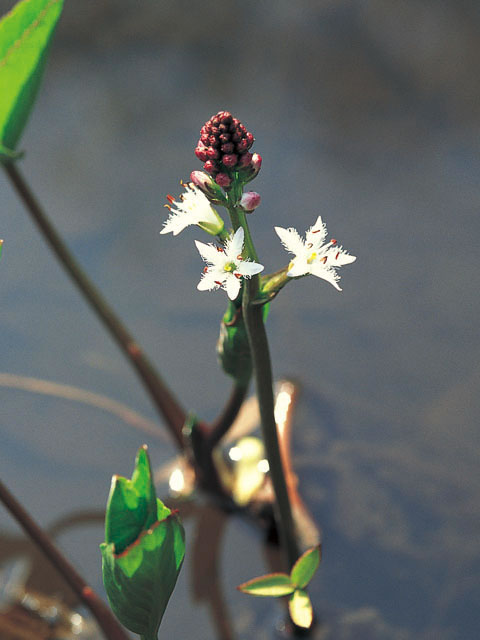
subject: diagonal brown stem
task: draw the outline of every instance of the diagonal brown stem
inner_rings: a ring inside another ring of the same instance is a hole
[[[103,297],[83,271],[64,243],[33,194],[25,180],[13,162],[3,165],[6,173],[15,189],[46,240],[63,266],[132,365],[158,411],[165,421],[168,428],[180,449],[183,450],[182,428],[185,421],[186,414],[172,393],[167,387],[145,354],[106,302]]]
[[[58,549],[47,534],[31,517],[24,508],[9,491],[5,485],[0,480],[0,500],[10,512],[23,529],[48,558],[79,598],[91,612],[97,621],[107,640],[129,640],[129,636],[124,631],[107,606],[77,572],[74,568]]]

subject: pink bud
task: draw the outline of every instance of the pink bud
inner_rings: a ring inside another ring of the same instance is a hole
[[[251,164],[253,169],[258,173],[261,167],[262,163],[262,158],[258,153],[254,153],[252,157]]]
[[[216,175],[216,176],[215,180],[218,185],[224,188],[228,187],[231,183],[231,178],[225,173],[221,172]]]
[[[191,172],[190,177],[191,182],[197,187],[203,191],[209,190],[213,184],[213,179],[207,174],[201,171],[196,170]]]
[[[207,155],[209,159],[214,160],[218,159],[220,154],[219,155],[219,151],[213,147],[208,147],[206,150],[206,155]]]
[[[243,194],[240,200],[240,204],[246,212],[251,212],[257,208],[260,203],[261,199],[260,195],[256,192],[251,191],[243,193]]]

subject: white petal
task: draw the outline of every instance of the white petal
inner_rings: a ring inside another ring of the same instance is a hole
[[[219,261],[223,263],[224,259],[224,255],[223,251],[219,251],[214,245],[210,244],[206,244],[199,241],[195,241],[195,244],[202,258],[207,262],[213,264],[218,265]]]
[[[228,296],[231,300],[235,300],[240,290],[241,283],[240,279],[236,278],[232,273],[226,273],[225,278],[224,287],[227,292]]]
[[[238,263],[236,271],[243,276],[250,277],[259,273],[264,270],[264,266],[258,263],[254,262],[246,261],[246,260]]]
[[[334,253],[333,260],[329,263],[333,266],[340,266],[352,263],[356,260],[356,256],[351,255],[341,248],[340,248]]]
[[[312,243],[315,247],[319,247],[324,241],[327,235],[327,229],[325,223],[324,224],[320,215],[318,217],[314,225],[307,230],[306,234],[306,238],[307,244]]]
[[[219,273],[213,270],[211,271],[207,271],[202,277],[200,281],[197,286],[197,289],[203,291],[208,290],[217,289],[222,285],[217,282],[223,283],[223,278],[219,279]]]
[[[305,245],[303,241],[296,230],[293,228],[286,229],[281,227],[274,227],[274,229],[280,238],[282,243],[287,251],[294,254],[298,256],[299,255],[305,252]]]
[[[339,292],[341,289],[336,282],[340,279],[338,275],[335,270],[324,266],[323,263],[317,262],[311,265],[311,273],[317,277],[321,278],[332,284]]]
[[[286,276],[293,277],[297,277],[305,275],[311,273],[311,266],[313,265],[308,264],[307,259],[294,259],[290,266]]]
[[[239,227],[233,236],[228,239],[225,245],[225,253],[227,257],[227,261],[237,262],[237,256],[242,253],[243,248],[244,236],[244,231],[242,227]]]
[[[188,226],[195,223],[196,221],[191,219],[188,215],[172,212],[165,223],[163,228],[160,232],[160,234],[173,233],[174,237],[182,231]]]

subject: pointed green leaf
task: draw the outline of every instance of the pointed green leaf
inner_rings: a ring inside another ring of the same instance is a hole
[[[238,586],[237,589],[245,593],[256,596],[264,596],[277,597],[291,594],[295,588],[292,584],[289,575],[282,573],[273,573],[252,579]]]
[[[158,629],[181,568],[184,556],[185,548],[183,527],[175,514],[171,513],[164,519],[156,521],[148,530],[142,532],[138,538],[120,554],[116,554],[114,545],[105,543],[101,544],[103,580],[111,608],[120,622],[130,630],[146,638],[156,638]],[[159,515],[164,514],[164,506],[159,499]]]
[[[134,473],[131,480],[118,476],[113,477],[107,505],[105,524],[105,540],[107,544],[114,543],[116,552],[120,553],[137,538],[140,532],[149,528],[157,519],[157,502],[147,450],[146,446],[140,448],[137,454]],[[170,513],[167,507],[163,507],[167,512],[164,517]]]
[[[118,619],[130,630],[139,634],[146,640],[155,638],[167,604],[176,582],[183,560],[185,549],[183,528],[177,516],[156,497],[147,447],[143,445],[137,453],[135,468],[131,480],[118,476],[114,476],[107,507],[105,528],[106,540],[101,546],[103,581],[111,607]]]
[[[15,148],[25,125],[34,102],[40,83],[52,36],[63,6],[63,0],[21,0],[0,22],[0,145],[7,149],[0,149],[0,160],[12,159],[9,155]]]
[[[298,589],[289,597],[289,612],[292,620],[298,627],[308,628],[311,626],[313,619],[313,609],[308,595],[305,591]]]
[[[302,589],[310,582],[318,567],[321,559],[320,545],[311,548],[301,555],[295,563],[291,570],[290,577],[293,584],[301,589]]]

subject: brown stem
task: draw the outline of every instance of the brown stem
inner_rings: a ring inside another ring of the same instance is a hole
[[[47,534],[31,517],[24,508],[9,491],[5,485],[0,481],[0,500],[10,512],[23,529],[48,558],[79,598],[89,609],[108,640],[129,640],[128,636],[112,614],[107,606],[77,572],[74,568],[58,549]]]
[[[140,347],[108,305],[100,293],[88,278],[65,245],[28,186],[15,164],[11,162],[3,165],[7,175],[30,214],[64,268],[69,274],[97,315],[106,327],[133,367],[150,396],[158,411],[165,421],[179,448],[183,449],[182,429],[186,416],[185,412],[159,375]]]
[[[212,449],[216,446],[232,425],[238,414],[244,402],[248,389],[248,384],[244,384],[234,383],[230,396],[223,410],[215,420],[211,424],[207,439],[208,448]]]

